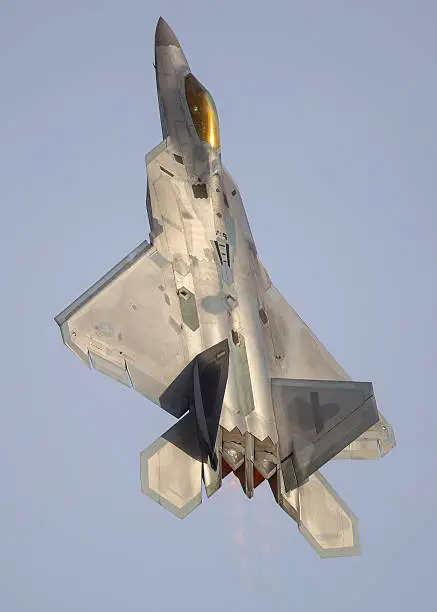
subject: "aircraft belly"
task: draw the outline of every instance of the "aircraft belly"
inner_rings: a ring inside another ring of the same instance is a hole
[[[271,397],[270,380],[270,370],[267,357],[270,353],[266,344],[266,339],[259,313],[260,305],[258,286],[259,282],[257,264],[242,233],[237,230],[236,235],[236,250],[234,268],[234,283],[238,300],[238,307],[235,311],[234,322],[243,338],[247,362],[248,376],[241,377],[240,385],[245,382],[251,385],[251,389],[253,401],[253,409],[245,415],[246,429],[256,438],[263,441],[267,436],[275,443],[278,439]]]
[[[246,430],[246,425],[244,416],[241,410],[240,391],[238,373],[235,366],[235,351],[230,344],[229,364],[228,379],[222,408],[222,412],[219,424],[229,432],[236,428],[243,434]]]
[[[385,455],[396,445],[393,430],[378,411],[371,383],[352,381],[272,283],[259,260],[239,189],[222,164],[218,114],[211,94],[192,73],[177,37],[161,17],[155,31],[155,68],[163,139],[146,157],[147,178],[146,207],[150,225],[150,243],[142,242],[56,317],[64,342],[86,365],[137,391],[179,420],[141,454],[141,486],[144,493],[182,519],[202,502],[202,479],[208,498],[220,488],[223,478],[233,471],[249,499],[262,481],[267,479],[277,502],[299,525],[300,531],[321,557],[355,555],[359,553],[358,525],[356,517],[317,470],[334,457],[369,459]]]
[[[225,300],[219,268],[211,253],[211,260],[205,256],[200,262],[197,257],[191,256],[193,283],[198,309],[203,348],[211,346],[230,336],[229,310]],[[243,433],[246,428],[240,407],[238,387],[239,382],[235,366],[235,359],[234,352],[231,346],[228,379],[224,398],[220,424],[229,431],[236,427]],[[197,232],[196,251],[199,257],[206,251],[208,255],[208,246],[201,242],[199,234]]]

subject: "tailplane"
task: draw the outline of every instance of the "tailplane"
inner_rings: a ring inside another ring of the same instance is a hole
[[[228,375],[229,351],[228,341],[224,340],[196,356],[182,371],[159,398],[161,407],[174,416],[180,418],[178,422],[141,453],[141,487],[143,492],[178,517],[183,518],[201,503],[201,488],[203,479],[208,497],[221,486],[221,434],[218,430],[224,394]]]
[[[275,498],[281,508],[298,523],[299,530],[307,541],[322,558],[327,558],[360,555],[360,548],[358,524],[358,519],[324,477],[318,472],[313,473],[304,484],[294,490],[286,491],[281,470],[279,469],[269,481]]]

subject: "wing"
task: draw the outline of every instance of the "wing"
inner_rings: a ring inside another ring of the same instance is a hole
[[[172,265],[150,244],[143,242],[118,264],[55,318],[60,327],[64,343],[88,365],[133,388],[159,405],[159,396],[170,383],[189,362],[185,336],[182,331],[182,321]]]
[[[348,375],[279,292],[271,283],[268,275],[264,270],[267,288],[264,296],[265,308],[271,333],[275,353],[274,366],[271,374],[273,378],[351,381]],[[375,459],[388,453],[395,446],[394,430],[379,412],[379,421],[337,455],[336,458]]]

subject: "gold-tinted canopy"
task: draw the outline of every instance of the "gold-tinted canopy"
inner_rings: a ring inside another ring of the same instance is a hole
[[[196,130],[200,140],[209,143],[212,147],[217,148],[220,146],[218,117],[215,105],[211,95],[190,72],[185,78],[185,94],[190,113]]]

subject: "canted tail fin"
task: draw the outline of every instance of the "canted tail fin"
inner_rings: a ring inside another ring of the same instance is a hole
[[[203,478],[208,496],[215,492],[221,485],[221,439],[219,433],[219,424],[228,371],[229,357],[228,341],[224,340],[196,356],[173,381],[160,397],[160,404],[166,411],[181,419],[141,453],[141,491],[182,519],[201,503],[201,487]]]
[[[279,457],[286,491],[290,491],[301,485],[317,470],[377,422],[379,417],[371,383],[350,381],[328,381],[281,379],[272,379],[272,397],[277,426],[279,445]]]
[[[229,349],[228,340],[226,339],[196,356],[184,369],[169,386],[159,398],[161,407],[178,418],[188,411],[192,412],[195,418],[200,450],[203,458],[209,457],[212,464],[216,469],[215,445],[228,374],[229,360]]]

